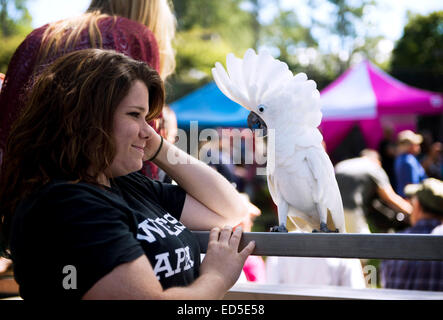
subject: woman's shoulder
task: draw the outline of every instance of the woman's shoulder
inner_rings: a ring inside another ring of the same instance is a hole
[[[45,24],[45,25],[39,27],[30,32],[26,37],[24,41],[24,43],[35,41],[39,41],[40,42],[45,32],[49,26],[49,24]]]
[[[117,16],[115,17],[106,17],[99,22],[99,27],[103,40],[103,45],[105,49],[112,49],[129,56],[134,59],[143,61],[153,68],[159,71],[159,51],[157,41],[152,31],[146,26],[138,22],[122,17]]]
[[[26,208],[29,207],[47,207],[49,206],[53,208],[71,206],[84,206],[101,203],[106,203],[109,198],[111,193],[105,189],[95,185],[82,182],[75,183],[67,180],[54,180],[34,192],[22,202],[22,207]]]
[[[131,30],[135,30],[145,32],[146,30],[147,34],[153,35],[153,32],[145,25],[137,21],[133,20],[120,16],[116,16],[114,17],[110,17],[107,19],[111,19],[115,21],[115,25],[118,27],[123,28],[130,28]]]
[[[29,66],[32,69],[38,52],[40,48],[44,33],[48,27],[48,25],[45,25],[36,29],[34,29],[31,33],[30,32],[17,48],[12,58],[8,67],[7,77],[11,75],[15,82],[19,81],[21,77],[25,76],[29,76],[28,72],[26,71]],[[23,85],[25,83],[20,83]]]
[[[25,198],[17,207],[14,215],[14,219],[33,221],[42,217],[46,217],[45,221],[52,220],[68,222],[95,219],[99,219],[102,217],[108,217],[109,219],[126,217],[125,207],[118,195],[109,190],[83,182],[75,183],[69,181],[59,180],[51,182]]]
[[[44,194],[51,194],[64,193],[69,194],[74,193],[72,194],[81,193],[100,193],[101,188],[97,185],[92,184],[80,181],[81,182],[77,182],[61,179],[55,179],[38,190],[38,193],[40,196]]]
[[[118,16],[109,16],[105,17],[99,21],[98,25],[102,33],[107,31],[112,32],[116,32],[123,33],[127,36],[130,36],[140,38],[147,38],[152,41],[156,41],[153,32],[145,25],[133,20]]]

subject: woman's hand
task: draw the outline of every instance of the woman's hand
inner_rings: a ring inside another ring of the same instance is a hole
[[[144,149],[145,153],[142,161],[146,161],[152,158],[155,154],[159,148],[161,142],[161,138],[159,134],[153,129],[151,125],[148,124],[148,132],[146,138],[146,144]]]
[[[226,292],[235,284],[239,277],[246,259],[253,251],[255,247],[255,242],[250,242],[241,252],[237,252],[242,234],[242,229],[237,227],[233,233],[231,227],[225,227],[221,232],[219,228],[215,228],[210,232],[208,249],[204,259],[201,265],[200,272],[201,275],[209,274],[214,277],[219,279]]]

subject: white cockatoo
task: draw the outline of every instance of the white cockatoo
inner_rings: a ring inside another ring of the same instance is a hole
[[[255,125],[264,130],[265,135],[273,129],[274,139],[268,139],[267,181],[271,196],[278,208],[279,226],[272,228],[272,231],[287,232],[286,224],[288,217],[299,231],[310,232],[346,232],[344,218],[342,201],[332,164],[322,144],[323,138],[317,127],[321,124],[322,114],[320,108],[320,94],[314,81],[308,79],[305,73],[293,75],[286,64],[273,58],[268,52],[262,52],[257,55],[254,50],[248,49],[243,59],[238,58],[231,54],[227,55],[227,72],[218,61],[212,71],[214,79],[218,87],[227,97],[250,111],[248,122],[250,127]]]

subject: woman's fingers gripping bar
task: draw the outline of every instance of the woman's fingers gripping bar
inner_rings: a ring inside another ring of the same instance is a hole
[[[212,229],[209,235],[209,243],[214,242],[218,242],[219,240],[220,232],[220,228],[217,227]]]
[[[228,245],[232,234],[232,227],[228,226],[225,226],[222,231],[221,231],[219,240],[220,242]]]

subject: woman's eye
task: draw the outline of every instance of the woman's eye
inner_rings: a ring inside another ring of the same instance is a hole
[[[127,114],[131,116],[131,117],[138,118],[140,114],[137,112],[131,112]]]

